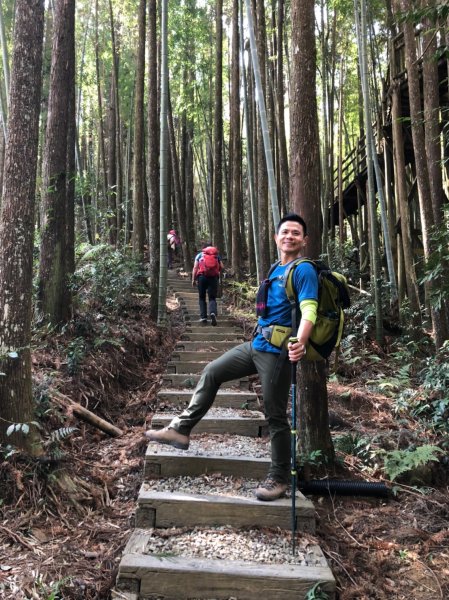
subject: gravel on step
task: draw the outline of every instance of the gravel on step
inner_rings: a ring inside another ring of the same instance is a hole
[[[197,434],[193,433],[190,438],[189,450],[182,450],[184,456],[194,455],[235,456],[242,456],[254,458],[270,458],[270,443],[268,437],[257,438],[248,436],[242,436],[227,434],[217,434],[207,433]],[[168,445],[162,445],[155,443],[151,443],[151,454],[157,454],[158,450],[165,453],[168,452],[179,454],[180,451]]]
[[[161,478],[148,481],[143,484],[143,489],[159,492],[167,492],[186,493],[198,495],[217,495],[231,497],[249,497],[254,498],[254,492],[260,482],[257,480],[238,477],[224,476],[219,473],[211,473],[198,476],[181,476],[166,478]]]
[[[213,407],[207,413],[208,417],[216,419],[223,418],[259,418],[261,415],[261,411],[257,410],[253,410],[242,408],[221,408]],[[163,407],[158,405],[158,413],[165,413],[167,408],[170,415],[173,411],[173,406],[169,406],[164,403],[163,408],[165,410],[159,410]],[[242,401],[246,400],[243,393],[242,395]]]
[[[225,526],[207,528],[183,528],[153,529],[147,530],[150,534],[144,553],[162,557],[177,556],[185,558],[203,558],[233,561],[245,561],[251,563],[276,564],[288,564],[304,566],[326,566],[327,562],[312,537],[296,533],[296,550],[294,556],[292,550],[291,532],[265,528],[238,530]]]

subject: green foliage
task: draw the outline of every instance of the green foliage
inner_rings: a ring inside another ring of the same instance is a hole
[[[73,375],[77,373],[80,365],[85,355],[86,345],[85,340],[80,337],[75,337],[69,344],[67,348],[67,369],[69,374]]]
[[[418,419],[435,431],[449,433],[449,341],[446,341],[441,348],[432,355],[426,357],[418,363],[419,367],[418,375],[422,385],[419,389],[413,389],[409,386],[404,387],[400,392],[395,403],[395,409],[397,413],[406,414]]]
[[[58,581],[52,582],[48,584],[44,581],[42,574],[37,574],[34,584],[37,589],[38,597],[47,600],[63,600],[64,596],[63,588],[72,579],[69,577],[65,577]]]
[[[323,590],[322,585],[324,585],[320,582],[318,582],[309,590],[308,591],[305,597],[305,600],[327,600],[329,599],[329,595]]]
[[[385,453],[384,460],[384,470],[391,481],[394,481],[398,476],[417,468],[426,465],[430,462],[434,461],[438,461],[438,454],[444,453],[439,447],[427,444],[412,450],[396,450]]]
[[[399,363],[398,367],[386,377],[382,373],[377,379],[371,380],[367,380],[367,384],[371,386],[371,388],[379,391],[388,396],[393,396],[402,389],[410,385],[410,372],[412,367],[412,363],[401,364]]]
[[[62,427],[58,429],[53,431],[52,431],[46,440],[44,444],[46,448],[48,453],[52,458],[56,460],[61,459],[64,455],[62,450],[61,443],[62,442],[72,436],[74,432],[78,431],[78,428],[74,427]]]
[[[373,440],[356,433],[349,433],[334,437],[334,445],[336,450],[349,455],[356,456],[361,462],[367,466],[374,466],[376,460],[379,454],[379,449],[374,446]]]
[[[237,307],[250,310],[254,314],[257,291],[258,288],[245,281],[241,282],[233,280],[227,280],[226,287],[228,294],[231,296]]]
[[[21,432],[24,435],[28,435],[30,428],[29,424],[27,423],[14,423],[10,425],[9,425],[6,432],[6,435],[9,436],[15,433]]]
[[[78,302],[84,303],[86,308],[97,310],[107,314],[118,314],[130,303],[132,294],[146,292],[145,281],[145,275],[142,265],[131,257],[119,251],[108,245],[101,245],[87,248],[78,261],[78,267],[72,281],[72,285]]]
[[[327,458],[323,454],[323,450],[315,450],[306,455],[301,454],[298,458],[298,466],[302,467],[306,466],[310,466],[319,467],[325,465],[327,462]]]
[[[447,226],[449,215],[449,207],[445,206],[443,215],[440,223],[431,229],[430,236],[432,252],[423,266],[423,274],[420,279],[420,284],[432,283],[430,298],[433,308],[440,309],[448,297],[449,291],[449,280],[447,276],[449,268],[449,256],[448,252],[449,242],[449,230]]]

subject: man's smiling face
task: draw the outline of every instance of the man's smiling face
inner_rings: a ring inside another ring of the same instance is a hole
[[[280,252],[288,256],[298,256],[307,245],[307,236],[305,236],[302,224],[295,221],[285,221],[281,226],[278,233],[275,236],[275,240]]]

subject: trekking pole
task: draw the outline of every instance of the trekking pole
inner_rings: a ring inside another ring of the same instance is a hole
[[[292,554],[295,555],[296,518],[296,483],[297,479],[296,462],[296,408],[297,386],[296,378],[297,368],[297,362],[291,362],[291,491],[292,513],[292,519],[291,523],[292,531]],[[289,343],[296,343],[299,339],[295,337],[289,337]]]

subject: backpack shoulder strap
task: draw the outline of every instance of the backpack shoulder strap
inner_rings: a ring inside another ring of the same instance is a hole
[[[293,275],[295,270],[298,265],[302,263],[307,262],[313,265],[316,269],[317,267],[315,263],[312,259],[306,258],[298,258],[291,263],[285,274],[284,283],[285,290],[290,302],[292,301],[296,302],[296,292],[294,288],[293,281]]]
[[[272,274],[276,267],[280,264],[280,260],[277,260],[276,262],[271,265],[267,274],[266,279],[269,279],[271,274]]]
[[[313,265],[317,270],[317,266],[314,260],[301,257],[292,262],[286,272],[284,278],[284,286],[291,308],[292,330],[296,331],[301,318],[301,312],[297,300],[297,295],[293,283],[293,278],[294,272],[298,265],[302,263],[307,262]]]

